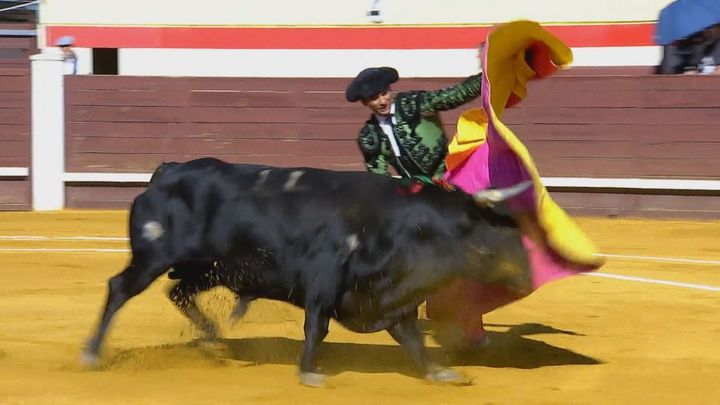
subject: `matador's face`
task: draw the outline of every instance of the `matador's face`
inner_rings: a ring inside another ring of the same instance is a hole
[[[372,110],[374,114],[382,115],[386,115],[390,114],[392,100],[392,96],[389,88],[373,97],[366,99],[362,100],[363,104]]]

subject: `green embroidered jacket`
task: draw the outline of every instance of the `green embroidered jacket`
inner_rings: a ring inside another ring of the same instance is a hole
[[[472,100],[480,94],[481,84],[481,75],[471,76],[458,85],[434,91],[416,91],[397,93],[394,98],[396,123],[392,128],[400,150],[400,158],[396,157],[386,136],[380,127],[375,115],[371,116],[360,131],[358,143],[363,154],[368,171],[379,174],[390,175],[389,164],[403,177],[420,175],[431,177],[443,175],[445,171],[444,159],[447,153],[447,139],[444,133],[438,112],[455,108]]]

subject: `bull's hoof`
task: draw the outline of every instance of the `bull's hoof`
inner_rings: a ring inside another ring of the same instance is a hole
[[[91,369],[96,369],[99,365],[99,358],[98,354],[89,350],[84,350],[80,356],[80,363],[84,368]]]
[[[445,384],[450,384],[454,385],[463,386],[472,385],[472,378],[454,370],[449,368],[437,367],[427,374],[425,378],[429,381],[434,383]]]
[[[325,386],[325,375],[323,374],[311,372],[300,372],[300,382],[304,385],[310,387],[316,388],[320,388]]]
[[[206,339],[202,338],[198,339],[196,343],[199,350],[207,355],[215,357],[223,357],[228,355],[228,349],[227,345],[223,342],[219,341],[215,339]]]
[[[243,318],[249,309],[250,303],[247,299],[240,298],[236,300],[236,305],[230,316],[230,321],[232,325],[235,325],[239,320]]]

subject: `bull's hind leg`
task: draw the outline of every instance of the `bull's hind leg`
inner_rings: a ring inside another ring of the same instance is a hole
[[[153,281],[167,270],[168,266],[164,264],[156,262],[151,265],[139,264],[134,257],[132,263],[125,268],[122,272],[111,278],[108,283],[108,294],[103,313],[96,331],[92,338],[88,342],[82,356],[83,362],[89,365],[93,365],[97,362],[98,354],[108,327],[114,315],[128,300],[141,292],[149,286]]]
[[[230,316],[230,321],[234,324],[244,317],[247,312],[249,308],[251,303],[255,298],[253,297],[237,294],[235,306]]]
[[[320,344],[328,334],[330,317],[325,312],[325,308],[318,305],[306,306],[304,329],[305,336],[304,347],[300,363],[300,380],[302,384],[312,387],[320,387],[324,385],[325,376],[317,371],[317,351]]]
[[[459,385],[469,385],[471,382],[468,378],[457,372],[449,368],[441,367],[432,363],[428,358],[426,349],[424,345],[423,337],[417,321],[417,311],[414,311],[401,318],[399,322],[387,329],[390,334],[410,355],[416,364],[420,366],[421,370],[425,373],[425,378],[434,382],[458,384]]]
[[[337,247],[345,242],[344,236],[339,236],[335,233],[338,229],[330,226],[325,237],[314,239],[306,249],[305,262],[306,266],[301,273],[306,278],[302,281],[305,292],[305,319],[304,328],[305,338],[303,352],[300,363],[300,377],[301,383],[308,386],[317,387],[324,385],[324,375],[318,372],[316,362],[318,348],[328,333],[330,317],[340,282],[339,277],[343,265],[347,260],[348,251],[341,249],[327,249],[328,240],[334,240]]]

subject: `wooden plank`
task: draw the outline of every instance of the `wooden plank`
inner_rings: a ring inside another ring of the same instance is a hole
[[[688,142],[679,140],[672,142],[659,142],[651,141],[645,142],[633,139],[625,141],[598,141],[592,140],[574,141],[562,140],[558,141],[552,140],[545,140],[539,141],[531,140],[524,143],[533,156],[537,158],[541,157],[545,159],[556,158],[578,158],[587,157],[616,159],[620,158],[635,159],[711,159],[717,157],[720,152],[720,142]]]
[[[13,92],[30,93],[30,80],[29,76],[25,75],[6,75],[4,76],[0,75],[0,88],[2,92]]]
[[[529,92],[533,94],[537,86],[556,86],[565,90],[590,93],[595,91],[622,90],[652,90],[659,91],[678,90],[687,91],[698,90],[702,91],[715,90],[720,90],[720,77],[716,75],[650,75],[646,76],[555,76],[539,81],[530,81],[529,86]]]
[[[31,158],[29,154],[25,156],[0,156],[0,166],[5,167],[29,167],[31,163]]]
[[[160,91],[211,90],[243,90],[247,91],[260,90],[265,91],[272,90],[276,91],[317,90],[340,90],[344,91],[350,79],[344,78],[259,78],[237,77],[174,77],[91,75],[66,76],[66,86],[68,90],[73,91],[80,89],[91,89],[106,90],[110,89],[141,90],[154,89]]]
[[[174,161],[181,162],[204,156],[187,154],[157,154],[136,153],[132,154],[69,154],[67,163],[68,171],[75,172],[120,172],[143,173],[151,172],[163,162]],[[363,158],[357,154],[346,156],[328,156],[324,155],[312,156],[254,156],[224,155],[223,160],[234,163],[248,163],[273,165],[283,167],[314,167],[338,170],[364,170]]]
[[[0,68],[0,78],[15,77],[29,77],[30,73],[30,68]],[[4,86],[2,90],[5,90]],[[29,87],[28,90],[29,92]]]
[[[581,158],[558,158],[552,159],[536,158],[535,162],[542,176],[555,177],[595,177],[628,178],[646,177],[655,178],[704,179],[720,179],[720,162],[711,159],[616,159],[585,157]]]
[[[641,177],[644,173],[638,170],[637,166],[637,162],[631,159],[615,159],[585,157],[581,158],[567,158],[545,159],[534,158],[535,163],[541,175],[551,177],[599,177],[624,178]]]
[[[5,91],[4,89],[0,89],[0,108],[23,108],[29,110],[30,106],[30,95],[29,91],[19,91],[21,92]],[[29,118],[29,111],[28,115]]]
[[[644,173],[651,174],[656,177],[663,178],[685,178],[708,179],[715,180],[720,178],[720,161],[717,157],[709,158],[687,158],[683,159],[661,158],[654,158],[637,159],[639,173]]]
[[[29,118],[29,113],[27,109],[15,108],[2,108],[0,111],[0,124],[5,125],[27,125]]]
[[[100,90],[91,90],[79,89],[72,91],[66,91],[67,98],[66,103],[72,108],[87,106],[135,106],[158,107],[182,107],[188,105],[189,95],[188,91],[158,91],[154,89],[142,90],[128,90],[122,89]]]
[[[35,41],[36,43],[36,37],[2,37],[0,40],[0,49],[25,49],[36,48]]]
[[[350,82],[351,78],[259,78],[237,77],[220,77],[216,78],[198,77],[185,78],[190,89],[197,90],[240,90],[251,91],[258,90],[265,91],[269,90],[274,91],[303,91],[307,90],[324,91],[344,91]]]
[[[24,140],[29,142],[30,138],[30,127],[29,123],[15,124],[0,124],[0,140]]]
[[[709,142],[705,143],[697,142],[692,143],[683,141],[646,143],[629,141],[625,142],[619,141],[615,142],[593,141],[545,141],[529,141],[524,143],[536,161],[542,161],[559,158],[580,158],[590,157],[604,159],[631,159],[640,161],[644,159],[654,159],[657,163],[658,159],[671,159],[676,160],[689,159],[693,160],[700,159],[705,159],[709,160],[717,157],[720,152],[720,142]]]
[[[132,90],[115,89],[111,90],[76,90],[68,93],[68,104],[72,106],[147,106],[180,107],[188,106],[203,107],[269,107],[326,108],[342,106],[346,107],[365,108],[360,104],[349,104],[345,99],[344,92],[302,91],[284,91],[206,90],[171,91],[147,90]]]
[[[224,91],[192,90],[190,94],[190,102],[192,106],[207,107],[222,107],[226,106],[243,107],[285,107],[308,108],[331,108],[346,107],[366,110],[360,103],[352,104],[347,102],[343,91],[327,91],[310,89],[303,91],[276,91],[272,90],[260,91],[246,91],[242,90]]]
[[[124,187],[114,186],[93,186],[71,185],[65,187],[65,194],[66,205],[68,208],[119,209],[129,209],[132,201],[135,197],[145,190],[145,187],[139,186]]]
[[[69,122],[172,122],[179,123],[185,121],[183,114],[185,110],[181,108],[151,107],[140,107],[136,106],[122,107],[90,106],[75,106],[68,111],[67,115]]]
[[[36,28],[35,24],[30,23],[26,22],[14,22],[2,21],[0,24],[0,30],[35,30]]]
[[[681,139],[687,142],[705,142],[717,140],[718,125],[709,124],[677,126],[671,125],[621,124],[604,123],[588,124],[557,124],[553,123],[539,124],[525,124],[507,123],[509,127],[523,142],[552,140],[561,141],[579,141],[584,140],[607,141],[661,142],[671,141]]]
[[[608,107],[621,108],[655,108],[662,107],[685,108],[695,108],[720,107],[720,99],[717,95],[717,90],[626,90],[622,89],[586,91],[569,91],[555,88],[555,86],[539,86],[531,89],[527,98],[518,104],[518,108],[529,107],[564,107],[585,108]]]
[[[12,180],[0,179],[0,210],[25,210],[30,209],[30,182],[26,180]]]
[[[4,59],[0,60],[0,69],[11,68],[20,68],[29,67],[30,65],[30,61],[23,56],[23,58],[19,60],[17,59]]]
[[[592,123],[635,124],[672,125],[678,126],[685,125],[708,125],[717,124],[720,116],[720,108],[690,108],[686,109],[664,108],[638,108],[634,109],[616,108],[604,108],[526,107],[514,109],[511,118],[507,120],[509,124],[588,124]]]
[[[69,121],[74,122],[99,122],[103,121],[118,122],[192,122],[197,123],[220,122],[230,122],[234,123],[247,122],[308,123],[331,123],[335,124],[350,123],[363,123],[366,117],[366,113],[360,109],[351,107],[329,108],[245,108],[223,107],[181,107],[175,108],[132,106],[124,107],[86,106],[77,106],[69,110]]]
[[[581,141],[556,140],[532,141],[525,142],[525,145],[535,159],[540,160],[560,158],[582,158],[591,156],[595,158],[610,159],[633,159],[637,154],[636,150],[637,146],[635,142],[585,140]]]
[[[560,69],[555,75],[559,77],[570,76],[650,76],[654,75],[654,67],[650,66],[578,66],[567,69]]]
[[[716,196],[661,195],[649,194],[596,193],[562,192],[551,192],[552,197],[566,210],[572,215],[611,216],[631,217],[675,218],[716,219],[720,218],[720,208],[717,203],[720,199]]]
[[[678,160],[682,159],[699,160],[711,160],[720,158],[720,139],[716,139],[715,142],[689,142],[683,139],[676,139],[675,141],[667,142],[657,141],[650,143],[643,143],[638,145],[636,152],[636,157],[644,159],[654,159],[658,160],[667,159]],[[720,177],[720,172],[716,174]]]
[[[66,91],[73,92],[80,90],[115,90],[120,89],[128,91],[134,90],[145,91],[148,89],[183,91],[187,89],[184,78],[157,77],[155,76],[126,76],[104,75],[69,75],[65,77],[65,85]]]
[[[31,149],[29,140],[8,140],[0,139],[0,156],[5,157],[23,157],[30,156]]]
[[[68,151],[72,154],[90,153],[129,154],[136,153],[140,147],[146,153],[152,153],[219,156],[231,155],[244,156],[248,155],[271,156],[344,156],[360,153],[356,142],[348,140],[263,140],[200,138],[150,138],[143,140],[128,138],[83,138],[73,137],[68,146]]]
[[[104,137],[115,138],[122,137],[142,139],[159,137],[178,138],[185,138],[189,137],[206,138],[258,139],[262,140],[267,139],[356,139],[362,124],[330,124],[326,123],[310,124],[293,123],[289,124],[272,122],[262,123],[159,123],[125,122],[69,122],[67,129],[67,137]]]

